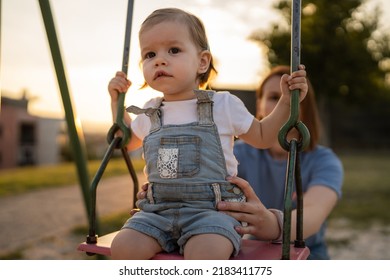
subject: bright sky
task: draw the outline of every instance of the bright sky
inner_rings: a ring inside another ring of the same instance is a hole
[[[88,123],[103,123],[106,129],[112,124],[107,84],[117,70],[121,70],[127,5],[127,0],[50,0],[63,60],[66,69],[68,84],[72,96],[74,109],[86,129]],[[248,0],[242,1],[228,0],[135,0],[129,71],[128,74],[134,85],[126,96],[126,105],[133,104],[141,105],[150,95],[144,90],[138,92],[137,87],[143,83],[142,73],[139,68],[138,30],[141,23],[153,10],[163,7],[178,7],[194,13],[202,19],[205,25],[219,74],[214,86],[229,86],[237,88],[254,88],[259,81],[264,64],[260,49],[257,45],[247,40],[250,33],[259,28],[265,28],[279,17],[272,11],[271,6],[274,0]],[[1,31],[1,55],[0,68],[2,93],[19,99],[22,91],[26,88],[30,97],[36,98],[30,103],[30,112],[34,114],[60,118],[64,116],[60,94],[44,27],[38,0],[2,0]],[[386,11],[385,15],[390,15],[390,0],[370,0],[370,2],[381,2]]]

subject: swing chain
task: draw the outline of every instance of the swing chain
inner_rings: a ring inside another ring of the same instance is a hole
[[[291,216],[292,206],[292,193],[295,185],[297,196],[297,218],[295,247],[301,248],[305,247],[305,242],[303,238],[303,193],[299,152],[307,148],[310,143],[310,134],[307,128],[299,119],[299,100],[300,90],[291,90],[290,115],[288,121],[282,127],[279,132],[278,137],[279,143],[284,150],[288,151],[288,159],[285,186],[284,209],[282,252],[282,259],[290,259]],[[300,52],[301,48],[300,43],[301,33],[301,0],[292,0],[291,13],[292,22],[291,29],[291,73],[298,70],[298,66],[300,63]],[[298,131],[299,139],[295,139],[287,140],[288,134],[294,128]]]
[[[280,130],[278,139],[280,144],[285,151],[290,151],[290,143],[287,139],[287,135],[294,127],[298,130],[300,137],[298,144],[298,152],[303,150],[309,145],[310,139],[310,134],[307,128],[299,119],[299,90],[291,90],[290,115],[288,120]],[[300,62],[301,42],[301,0],[292,0],[291,13],[292,22],[291,29],[291,73],[298,70]]]
[[[299,134],[298,147],[298,153],[306,148],[307,148],[310,142],[310,135],[309,131],[303,122],[299,121],[299,90],[293,90],[291,93],[291,102],[290,115],[288,120],[282,127],[279,132],[278,138],[279,142],[283,149],[287,151],[291,151],[291,141],[288,141],[287,136],[292,129],[296,128]]]
[[[98,226],[96,214],[96,206],[97,190],[98,184],[108,164],[114,153],[114,149],[120,149],[121,151],[130,175],[133,181],[133,203],[134,205],[134,200],[138,191],[138,179],[126,147],[131,135],[130,128],[125,123],[123,119],[124,113],[125,93],[118,94],[117,113],[116,120],[109,130],[107,135],[107,139],[109,146],[97,171],[94,177],[90,188],[91,196],[91,209],[89,219],[89,234],[87,237],[87,244],[93,244],[97,243],[98,235],[96,234],[98,230]],[[131,32],[134,0],[129,0],[128,3],[125,36],[122,65],[122,71],[127,74],[128,70]],[[120,131],[122,133],[120,136],[116,133]]]
[[[116,133],[120,130],[122,133],[121,140],[117,148],[124,149],[130,138],[130,130],[124,122],[123,120],[125,99],[126,93],[121,93],[118,95],[117,112],[116,120],[110,129],[107,135],[107,140],[110,145],[116,136]],[[123,52],[122,63],[122,72],[127,75],[128,71],[129,62],[130,46],[132,26],[132,20],[134,4],[134,0],[129,0],[128,2],[126,22],[125,35]]]
[[[127,144],[131,136],[131,132],[130,129],[125,123],[123,119],[124,111],[124,104],[125,94],[121,92],[118,96],[117,116],[116,120],[113,124],[109,130],[107,134],[107,141],[110,145],[112,143],[114,139],[118,137],[117,134],[118,131],[121,131],[122,135],[120,136],[121,140],[119,141],[117,146],[114,148],[124,148]]]

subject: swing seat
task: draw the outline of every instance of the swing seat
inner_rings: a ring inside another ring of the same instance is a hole
[[[244,239],[242,242],[242,246],[239,253],[236,257],[230,258],[233,260],[280,260],[282,256],[282,244],[255,240],[250,240]],[[111,243],[113,239],[119,231],[118,231],[99,237],[96,244],[88,244],[85,242],[80,244],[77,249],[91,255],[96,254],[108,256],[111,256]],[[290,245],[290,260],[306,260],[310,252],[307,247],[302,248],[298,248],[293,245]],[[183,260],[183,256],[176,252],[172,253],[158,253],[152,260]]]

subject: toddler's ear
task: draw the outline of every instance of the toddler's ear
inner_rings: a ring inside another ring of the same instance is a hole
[[[205,50],[201,52],[200,57],[198,72],[198,74],[202,74],[206,72],[207,72],[208,68],[209,68],[211,59],[211,55],[210,51],[206,50]]]

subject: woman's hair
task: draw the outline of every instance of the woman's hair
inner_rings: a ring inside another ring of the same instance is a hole
[[[301,121],[305,124],[308,129],[310,133],[310,142],[308,150],[312,150],[318,143],[320,135],[322,129],[317,106],[314,90],[308,78],[306,78],[308,86],[308,91],[306,96],[304,100],[300,104],[300,117]],[[260,85],[256,92],[256,99],[261,99],[263,96],[263,92],[265,83],[272,77],[277,76],[281,77],[285,74],[290,74],[290,66],[280,65],[282,66],[277,66],[271,69],[270,73],[266,76]]]
[[[156,10],[148,16],[142,24],[140,29],[139,34],[141,34],[146,30],[162,22],[167,21],[177,21],[185,25],[188,29],[191,38],[196,46],[202,51],[206,50],[210,51],[210,49],[206,33],[204,26],[202,22],[199,18],[192,14],[176,8],[165,8]],[[211,77],[217,73],[213,62],[213,58],[211,55],[210,65],[206,72],[198,75],[200,86],[205,88],[208,86],[208,82]]]

